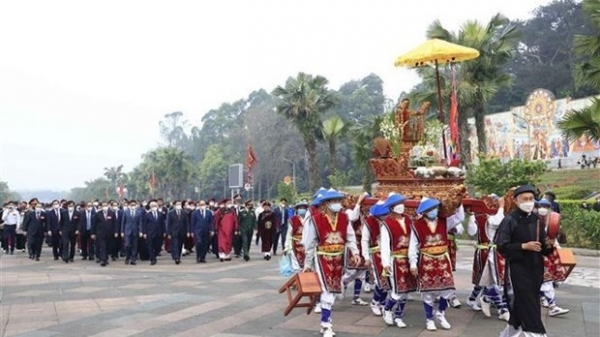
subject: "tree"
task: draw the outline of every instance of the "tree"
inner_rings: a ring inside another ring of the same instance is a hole
[[[320,183],[319,166],[317,160],[317,140],[322,137],[321,130],[322,126],[321,122],[320,115],[336,104],[336,95],[327,89],[328,80],[324,77],[320,76],[313,76],[300,72],[296,78],[289,78],[284,87],[280,86],[276,87],[273,91],[273,95],[279,98],[280,102],[277,106],[277,112],[287,117],[299,131],[302,137],[309,161],[309,190],[318,190]]]
[[[185,130],[188,126],[188,121],[183,119],[183,113],[178,111],[163,115],[164,119],[159,122],[160,132],[163,138],[167,143],[168,146],[173,147],[183,147],[187,140],[187,136]]]
[[[227,161],[223,153],[218,145],[212,145],[208,148],[204,158],[199,167],[199,179],[201,182],[201,192],[203,196],[208,196],[219,195],[226,196],[227,181],[226,180],[228,171],[227,171],[229,163]]]
[[[480,155],[479,160],[479,165],[475,166],[470,170],[466,180],[467,185],[475,189],[475,191],[483,195],[494,193],[498,195],[504,195],[510,188],[522,185],[529,184],[534,185],[538,183],[542,175],[547,169],[546,164],[542,161],[527,161],[516,159],[511,160],[503,164],[500,158],[490,158]]]
[[[0,182],[0,202],[5,203],[3,202],[12,201],[16,201],[21,200],[21,196],[17,193],[13,191],[11,191],[7,182],[1,181]]]
[[[338,116],[334,116],[322,122],[323,123],[322,130],[323,136],[327,142],[328,146],[330,159],[329,168],[331,174],[335,174],[337,170],[336,149],[336,144],[344,132],[345,130],[345,123]]]
[[[354,135],[353,140],[353,158],[358,167],[360,175],[362,176],[362,183],[364,191],[371,192],[371,184],[373,179],[369,161],[373,156],[373,140],[380,135],[380,125],[383,118],[382,116],[375,116],[361,124],[356,124],[351,130],[351,134]]]
[[[105,167],[104,170],[104,176],[111,182],[113,186],[117,186],[118,182],[122,180],[124,174],[122,173],[123,165],[120,165],[116,167]]]
[[[591,140],[596,142],[600,141],[600,99],[596,98],[593,98],[593,103],[588,107],[579,110],[575,110],[567,112],[561,121],[558,122],[557,127],[561,130],[562,134],[569,143],[573,142],[583,136],[587,137]]]
[[[475,123],[480,153],[486,153],[486,140],[484,120],[486,113],[486,103],[490,101],[499,89],[510,84],[510,76],[502,71],[503,66],[513,57],[513,53],[519,40],[520,34],[516,27],[510,23],[509,19],[498,13],[485,25],[477,21],[468,21],[462,25],[458,32],[451,32],[444,28],[438,20],[434,21],[429,27],[427,31],[428,38],[437,38],[479,50],[480,54],[479,58],[462,63],[456,66],[458,75],[460,102],[460,114],[471,110],[475,118]]]
[[[577,86],[572,73],[579,58],[574,51],[574,36],[582,34],[586,35],[597,34],[598,30],[586,21],[581,2],[577,0],[558,0],[537,8],[529,19],[522,21],[515,21],[511,22],[523,33],[514,57],[509,61],[503,69],[512,77],[514,84],[510,87],[501,88],[497,95],[487,104],[490,112],[507,111],[510,107],[523,105],[528,95],[534,90],[540,88],[548,89],[559,98],[569,97],[574,98],[582,98],[598,92],[588,85]]]

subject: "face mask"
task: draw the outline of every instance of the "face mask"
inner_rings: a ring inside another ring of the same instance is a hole
[[[433,210],[425,214],[427,215],[425,215],[428,219],[432,220],[436,219],[438,216],[438,210],[436,209],[434,210]]]
[[[59,205],[57,204],[53,204],[53,206],[51,206],[55,209],[58,209],[59,207]]]
[[[175,208],[177,210],[181,210],[182,208],[182,206],[180,205],[175,205],[174,209]]]
[[[120,208],[118,206],[114,206],[112,207],[114,211],[116,211]]]
[[[99,204],[96,202],[94,202],[93,205],[95,207],[97,207]]]
[[[338,202],[334,203],[330,203],[328,206],[331,211],[335,213],[340,212],[342,208],[342,204]]]
[[[70,211],[74,211],[74,207],[68,207],[69,212]]]
[[[298,211],[298,215],[303,216],[301,217],[305,216],[305,215],[307,211],[306,209],[299,209]]]
[[[549,209],[547,208],[539,208],[538,211],[539,214],[543,216],[545,216],[549,213]]]
[[[226,208],[230,208],[234,205],[231,204],[228,204],[227,203]]]
[[[215,206],[215,203],[214,202],[210,202],[209,205],[211,207]]]
[[[204,210],[206,209],[206,205],[203,205],[199,206],[199,209]]]
[[[37,208],[36,206],[36,211],[40,212],[43,211],[43,208],[38,206]]]
[[[530,213],[533,211],[534,207],[534,202],[532,201],[530,202],[524,202],[520,204],[519,203],[519,207],[523,212]]]
[[[404,212],[405,207],[404,204],[399,204],[393,207],[393,212],[397,214],[403,214]]]
[[[132,210],[134,210],[138,207],[134,205],[132,205],[128,207]]]
[[[157,211],[158,207],[154,206],[156,207],[151,207],[152,212],[153,211]]]
[[[196,208],[196,206],[190,206],[190,210],[195,210]]]
[[[285,206],[284,202],[283,204],[282,202],[280,205],[281,208],[284,208]]]
[[[108,211],[109,207],[107,206],[103,206],[102,209],[104,212]]]

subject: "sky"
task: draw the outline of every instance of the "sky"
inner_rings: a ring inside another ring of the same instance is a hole
[[[104,167],[123,165],[127,172],[139,163],[141,155],[161,143],[158,122],[167,113],[180,110],[192,124],[199,125],[203,114],[225,102],[235,101],[260,88],[271,90],[299,71],[324,75],[335,89],[345,82],[374,73],[383,78],[385,94],[394,98],[419,82],[414,71],[393,67],[394,59],[425,41],[426,27],[438,18],[444,26],[454,30],[467,20],[487,21],[498,11],[512,19],[526,19],[537,6],[548,4],[549,0],[519,0],[503,1],[481,0],[421,0],[417,2],[396,0],[346,1],[303,0],[137,1],[37,1],[3,0],[0,5],[0,180],[6,181],[13,190],[68,190],[102,175]]]

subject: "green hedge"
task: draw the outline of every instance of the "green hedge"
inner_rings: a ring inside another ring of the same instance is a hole
[[[600,212],[589,210],[585,210],[581,208],[582,200],[559,200],[561,211],[561,228],[567,236],[567,243],[562,246],[573,247],[600,249]],[[587,204],[592,205],[593,201],[589,200]]]

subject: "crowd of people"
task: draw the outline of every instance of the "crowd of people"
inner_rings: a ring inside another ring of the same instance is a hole
[[[551,212],[561,212],[552,192],[545,194],[543,199],[535,200],[536,190],[529,186],[521,186],[514,191],[515,209],[505,210],[502,199],[497,198],[500,207],[495,215],[477,214],[461,205],[451,214],[442,213],[440,200],[423,197],[416,210],[405,210],[406,197],[393,193],[381,200],[362,194],[354,204],[348,206],[346,196],[340,191],[320,189],[310,202],[305,199],[290,207],[283,198],[277,206],[263,200],[256,208],[251,200],[243,202],[240,195],[217,202],[209,201],[176,200],[167,205],[160,199],[139,202],[135,200],[75,202],[63,200],[44,205],[34,198],[28,203],[7,202],[2,209],[4,253],[14,254],[15,248],[28,252],[30,259],[39,262],[45,238],[55,260],[61,259],[66,263],[74,262],[75,251],[79,249],[82,260],[94,260],[103,266],[124,256],[127,265],[135,265],[137,260],[149,260],[153,266],[163,250],[169,252],[174,263],[180,265],[182,256],[196,253],[196,263],[205,263],[208,253],[223,262],[232,260],[232,256],[248,261],[250,248],[254,237],[264,259],[269,260],[281,248],[282,253],[290,257],[295,272],[317,272],[323,291],[315,311],[321,315],[321,333],[326,337],[333,337],[332,310],[336,299],[343,299],[347,287],[353,282],[352,305],[369,306],[373,314],[382,317],[384,324],[404,328],[405,308],[412,293],[421,293],[426,330],[452,329],[445,315],[447,308],[462,306],[456,296],[454,273],[456,269],[456,236],[462,233],[466,223],[468,235],[476,237],[472,276],[473,288],[466,302],[468,307],[490,318],[495,307],[499,319],[509,322],[501,336],[544,336],[545,332],[540,313],[540,304],[547,306],[551,317],[569,313],[556,304],[554,287],[567,277],[557,255],[558,242],[545,236]],[[360,298],[362,292],[374,292],[368,303]]]
[[[0,214],[2,222],[2,249],[5,254],[14,254],[15,250],[27,251],[29,258],[36,261],[40,260],[45,242],[51,249],[54,260],[62,259],[65,263],[74,263],[76,250],[80,253],[81,260],[94,260],[102,266],[109,265],[109,260],[116,261],[120,258],[125,258],[125,264],[136,265],[138,260],[149,261],[153,266],[163,251],[169,253],[175,264],[181,264],[181,257],[195,253],[197,263],[206,263],[207,255],[212,254],[222,262],[231,260],[233,256],[249,261],[252,237],[256,234],[256,246],[261,239],[264,258],[268,260],[272,254],[276,255],[279,247],[283,252],[286,239],[288,221],[293,210],[288,207],[286,199],[281,199],[278,206],[271,206],[270,202],[262,200],[257,208],[251,200],[244,202],[239,194],[232,199],[227,199],[217,202],[213,199],[207,201],[175,200],[166,205],[161,197],[155,200],[92,201],[76,203],[69,200],[55,200],[48,204],[43,204],[36,197],[28,202],[9,201],[4,204]]]

